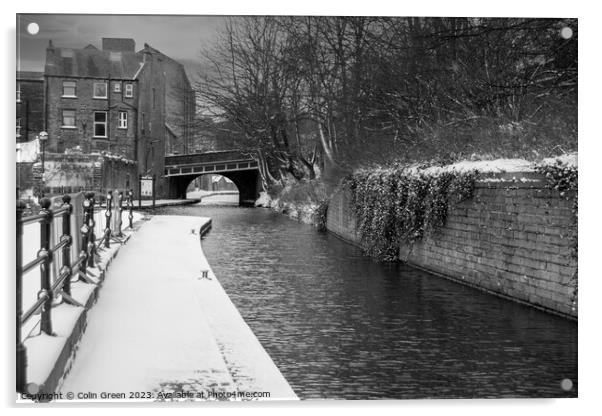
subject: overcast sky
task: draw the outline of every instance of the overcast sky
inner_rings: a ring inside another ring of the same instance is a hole
[[[17,70],[30,71],[43,71],[46,48],[50,39],[56,47],[83,48],[90,43],[101,49],[101,37],[114,37],[133,38],[136,43],[136,50],[141,50],[146,43],[177,60],[198,60],[201,47],[212,41],[224,18],[219,16],[186,16],[116,15],[22,14],[17,16],[18,45],[17,56]],[[29,34],[26,27],[33,22],[38,23],[40,30],[36,35]]]

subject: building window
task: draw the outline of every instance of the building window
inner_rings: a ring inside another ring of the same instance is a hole
[[[155,108],[156,108],[156,89],[154,88],[152,88],[152,107]]]
[[[17,117],[16,120],[16,137],[21,137],[21,117]]]
[[[121,91],[121,83],[119,82],[114,82],[113,84],[113,88],[115,93],[120,93]]]
[[[123,129],[127,129],[128,125],[128,116],[127,112],[123,111],[119,111],[118,116],[118,128]]]
[[[63,110],[62,113],[62,127],[65,128],[75,128],[76,126],[75,118],[76,112],[75,110]]]
[[[131,98],[132,96],[133,98],[133,84],[125,84],[125,97]]]
[[[101,138],[107,138],[107,112],[101,111],[99,112],[94,112],[94,137]]]
[[[106,99],[107,97],[107,83],[103,82],[98,82],[100,83],[94,83],[94,85],[93,98],[97,98]]]
[[[76,81],[63,81],[63,91],[62,96],[65,97],[76,97]]]
[[[20,83],[17,83],[16,98],[16,102],[20,103],[21,101],[21,94]]]

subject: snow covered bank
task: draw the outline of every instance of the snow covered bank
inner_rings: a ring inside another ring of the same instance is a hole
[[[98,253],[98,258],[95,267],[87,267],[88,282],[84,282],[73,277],[71,284],[71,294],[73,299],[82,306],[59,303],[62,299],[58,298],[51,311],[53,336],[40,333],[40,317],[35,315],[22,327],[22,336],[26,351],[27,360],[26,375],[27,389],[29,394],[46,393],[52,393],[58,384],[65,370],[69,367],[73,354],[74,347],[80,338],[85,328],[87,312],[95,301],[100,287],[110,263],[123,245],[113,242],[110,248],[100,247]],[[23,308],[29,308],[39,290],[39,269],[36,268],[23,276]],[[24,228],[24,254],[31,256],[39,245],[39,224],[30,224]],[[125,229],[122,242],[126,243],[135,230]],[[135,212],[133,220],[138,221],[142,216]],[[124,224],[126,220],[124,211]]]
[[[198,217],[155,216],[134,236],[113,264],[109,275],[104,283],[99,301],[89,314],[88,327],[79,347],[76,360],[59,391],[84,395],[88,392],[150,392],[150,397],[136,397],[143,400],[172,400],[175,393],[187,393],[186,400],[214,400],[222,398],[249,399],[244,393],[267,392],[261,399],[291,400],[297,397],[236,309],[212,272],[199,244],[199,229],[210,219]],[[84,397],[89,400],[101,400],[103,397]]]
[[[545,165],[549,165],[560,164],[569,167],[578,167],[578,153],[574,152],[576,153],[571,153],[562,155],[558,157],[552,158],[547,158],[543,160],[541,164]]]
[[[438,174],[444,172],[468,172],[476,170],[481,173],[485,174],[492,173],[523,173],[534,172],[538,165],[560,164],[573,167],[577,167],[578,153],[571,153],[562,155],[558,157],[545,159],[540,163],[531,162],[523,159],[510,159],[480,160],[476,161],[466,160],[443,166],[432,166],[424,168],[419,165],[410,166],[407,170],[411,173]]]
[[[410,165],[392,166],[377,168],[356,170],[355,174],[365,175],[380,174],[405,173],[411,175],[418,175],[437,176],[444,173],[465,173],[474,172],[478,173],[477,182],[520,182],[524,183],[537,182],[542,179],[539,171],[543,166],[553,165],[577,169],[578,165],[578,154],[576,153],[565,154],[557,157],[544,159],[538,163],[521,159],[470,160],[465,160],[447,165],[433,165],[422,163],[418,163]]]
[[[319,205],[310,201],[302,202],[283,201],[281,198],[272,198],[265,192],[261,192],[259,198],[255,203],[255,207],[260,207],[269,208],[281,214],[286,215],[291,218],[303,223],[312,225],[316,225],[316,211]]]
[[[185,196],[189,199],[200,199],[216,195],[237,195],[240,193],[237,191],[208,191],[200,189],[196,189],[198,190],[188,192]]]
[[[30,223],[23,226],[23,263],[25,264],[35,259],[40,248],[40,223]],[[37,299],[37,295],[40,290],[40,270],[37,266],[23,275],[22,290],[23,307],[26,311]],[[95,233],[98,239],[103,236],[105,224],[105,209],[96,211],[94,216],[95,224]],[[25,339],[39,325],[39,315],[31,318],[24,326],[22,333]],[[127,211],[122,211],[122,223],[123,233],[127,236],[131,235],[131,230],[127,229],[129,222]],[[143,213],[133,212],[133,223],[135,223],[143,217]],[[103,247],[100,253],[101,259],[105,258],[106,251]],[[77,254],[74,250],[71,258],[76,258]],[[53,278],[58,270],[53,268]],[[53,222],[52,228],[57,227]],[[114,243],[112,248],[116,247]]]

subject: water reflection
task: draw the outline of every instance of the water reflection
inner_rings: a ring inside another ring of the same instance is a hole
[[[326,234],[264,209],[194,206],[160,210],[169,214],[211,216],[214,228],[203,242],[203,248],[218,278],[245,319],[298,395],[303,399],[320,398],[366,399],[371,398],[575,397],[577,389],[577,324],[401,265],[377,264],[365,258],[358,249]],[[572,379],[575,387],[567,393],[559,385],[564,378]]]

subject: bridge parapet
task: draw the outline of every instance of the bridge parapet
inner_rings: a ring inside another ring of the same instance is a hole
[[[235,150],[231,151],[225,151],[169,156],[165,157],[165,177],[198,175],[210,173],[221,174],[229,172],[233,172],[258,169],[258,164],[256,160],[240,151]]]
[[[210,163],[215,162],[223,162],[237,160],[253,160],[253,158],[239,150],[228,150],[226,151],[219,151],[199,153],[188,154],[168,156],[165,157],[165,166],[175,166]]]

